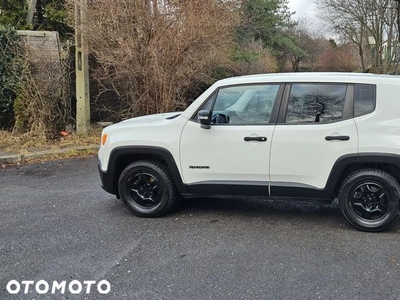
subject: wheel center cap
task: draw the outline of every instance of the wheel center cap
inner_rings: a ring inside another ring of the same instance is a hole
[[[149,194],[150,193],[152,189],[150,184],[149,183],[145,184],[142,188],[142,193],[147,194]]]

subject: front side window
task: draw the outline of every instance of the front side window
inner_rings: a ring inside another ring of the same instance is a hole
[[[347,89],[347,85],[341,84],[293,84],[291,88],[288,103],[286,118],[286,123],[294,124],[301,123],[325,123],[334,122],[342,119]]]
[[[280,85],[272,85],[265,84],[261,85],[248,85],[234,86],[222,88],[218,91],[212,111],[212,124],[218,124],[241,125],[259,125],[268,124],[269,122],[273,106],[277,97]]]

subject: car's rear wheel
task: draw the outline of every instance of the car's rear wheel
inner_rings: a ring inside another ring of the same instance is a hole
[[[384,171],[376,169],[363,169],[353,173],[346,178],[339,191],[339,198],[341,210],[346,219],[355,227],[361,230],[375,232],[385,230],[395,221],[399,214],[399,204],[400,186],[396,179],[388,173]]]
[[[165,165],[157,161],[149,160],[141,160],[128,165],[120,175],[118,183],[119,193],[121,198],[127,207],[134,215],[142,217],[158,217],[167,213],[176,205],[177,193],[171,176]]]

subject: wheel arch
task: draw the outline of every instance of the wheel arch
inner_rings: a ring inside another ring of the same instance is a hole
[[[394,177],[400,183],[400,155],[377,153],[362,153],[360,154],[347,155],[338,159],[334,165],[331,172],[326,186],[329,193],[335,197],[337,196],[341,185],[348,176],[354,172],[361,169],[370,168],[377,169],[385,171]]]
[[[184,193],[186,190],[175,160],[171,152],[164,148],[148,146],[125,146],[113,149],[110,154],[107,170],[109,180],[113,180],[109,184],[111,191],[108,191],[118,196],[119,198],[118,187],[118,179],[123,170],[130,164],[138,160],[147,159],[162,161],[167,167],[172,177],[177,189],[180,193]]]

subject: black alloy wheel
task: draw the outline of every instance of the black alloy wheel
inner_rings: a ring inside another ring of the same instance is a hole
[[[343,214],[348,221],[355,227],[361,230],[368,231],[381,231],[387,229],[395,221],[399,214],[399,202],[400,188],[399,184],[395,178],[386,172],[378,169],[362,169],[348,176],[341,186],[339,193],[340,206]]]
[[[141,160],[128,165],[121,174],[118,183],[119,192],[122,200],[130,211],[135,215],[142,217],[158,217],[163,215],[170,211],[176,204],[177,193],[171,176],[167,168],[161,162],[149,160]]]
[[[130,176],[127,180],[127,187],[130,191],[130,196],[128,201],[134,201],[133,205],[137,205],[143,208],[152,208],[157,206],[161,201],[162,197],[163,189],[160,185],[155,177],[148,173],[139,173]]]

